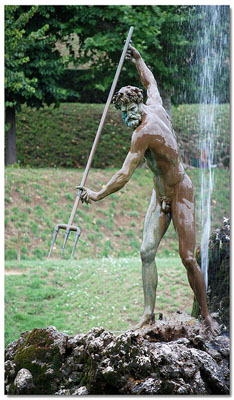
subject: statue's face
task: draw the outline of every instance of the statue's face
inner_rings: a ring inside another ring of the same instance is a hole
[[[142,116],[142,114],[140,104],[139,104],[132,102],[130,103],[123,104],[122,103],[121,108],[122,117],[126,125],[129,127],[135,128],[139,126],[141,122]]]

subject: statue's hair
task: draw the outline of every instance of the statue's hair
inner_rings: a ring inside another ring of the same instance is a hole
[[[138,104],[143,102],[143,90],[133,86],[128,86],[122,87],[113,97],[113,104],[114,102],[116,108],[119,109],[121,108],[121,104],[125,104],[128,103],[133,102]]]

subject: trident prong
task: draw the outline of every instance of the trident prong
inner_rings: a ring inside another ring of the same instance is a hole
[[[73,257],[76,247],[77,243],[80,236],[81,232],[80,228],[77,227],[77,230],[75,238],[74,245],[72,251],[72,253],[70,258],[72,261]]]
[[[68,226],[65,232],[64,240],[61,252],[60,258],[64,257],[63,256],[64,249],[69,235],[70,233],[70,231],[69,226]]]
[[[48,258],[50,258],[53,248],[59,229],[57,224],[54,230],[52,242],[49,253]]]
[[[57,224],[54,230],[54,232],[52,242],[49,253],[48,258],[50,258],[57,235],[59,230],[61,229],[65,229],[65,235],[60,257],[62,258],[63,257],[63,253],[65,248],[68,237],[71,231],[75,231],[76,233],[74,245],[72,251],[71,259],[72,259],[75,251],[78,240],[80,236],[81,232],[80,228],[76,226],[67,224]]]

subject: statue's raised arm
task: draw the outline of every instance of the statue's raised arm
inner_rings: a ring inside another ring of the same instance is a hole
[[[140,80],[144,87],[146,88],[147,92],[147,99],[146,104],[148,105],[155,104],[153,105],[158,104],[162,105],[162,100],[160,94],[158,90],[157,83],[152,72],[150,70],[145,63],[140,54],[133,46],[129,45],[129,46],[126,58],[136,65],[139,74]]]

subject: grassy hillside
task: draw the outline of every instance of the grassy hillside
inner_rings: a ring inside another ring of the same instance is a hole
[[[22,166],[39,167],[85,167],[98,127],[104,107],[102,104],[63,103],[59,108],[45,107],[44,109],[36,110],[24,107],[21,112],[17,114],[17,158]],[[130,145],[132,130],[124,125],[120,112],[111,104],[93,162],[94,168],[115,167],[120,167]],[[196,166],[199,158],[198,141],[199,127],[199,105],[181,105],[174,107],[172,116],[173,124],[181,151],[181,155],[185,163]],[[223,162],[224,166],[229,166],[230,150],[230,108],[228,104],[216,106],[216,116],[213,128],[216,136],[216,164]]]
[[[7,260],[17,260],[17,242],[18,232],[22,231],[21,260],[33,259],[42,259],[47,256],[52,239],[52,235],[55,225],[60,222],[67,223],[72,209],[76,192],[75,188],[81,181],[83,170],[79,169],[37,169],[8,167],[5,171],[5,255]],[[152,189],[152,173],[147,169],[138,168],[134,173],[132,178],[122,190],[92,205],[79,205],[74,223],[80,226],[82,232],[76,252],[75,259],[112,256],[117,257],[138,256],[142,238],[142,232],[144,217],[150,200]],[[229,176],[229,170],[215,168],[215,184],[211,202],[212,208],[212,230],[220,225],[224,216],[229,216],[229,197],[230,193]],[[94,190],[99,190],[111,177],[117,169],[91,169],[87,185]],[[170,256],[177,253],[178,246],[172,223],[160,245],[158,254],[162,257]],[[197,236],[198,244],[200,231],[199,222],[199,195],[200,169],[193,168],[187,170],[196,190],[197,224]],[[54,258],[58,257],[62,246],[63,236],[62,231],[58,236],[53,254]],[[66,247],[65,258],[70,256],[74,238],[72,232]]]

